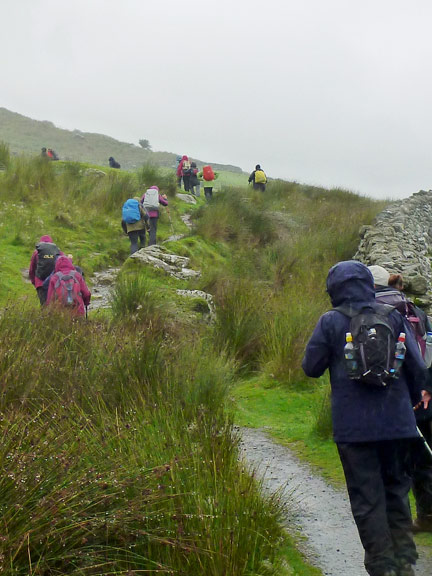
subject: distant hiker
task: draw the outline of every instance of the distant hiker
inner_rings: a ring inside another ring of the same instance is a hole
[[[180,163],[182,159],[182,156],[178,155],[177,154],[176,160],[175,171],[176,169],[177,184],[178,188],[181,188],[182,180],[182,176],[178,174],[179,166]]]
[[[182,171],[183,185],[185,192],[189,192],[190,190],[190,181],[192,173],[191,162],[186,158],[187,159],[182,159],[181,163],[182,167]]]
[[[328,367],[330,372],[333,433],[344,471],[352,511],[365,552],[365,567],[370,576],[414,576],[412,567],[418,557],[411,529],[412,524],[408,496],[411,482],[406,470],[406,462],[411,442],[417,435],[413,406],[422,401],[426,407],[432,396],[425,390],[425,368],[412,333],[406,331],[406,352],[399,376],[393,379],[385,386],[370,383],[369,374],[364,373],[357,379],[347,371],[362,367],[362,358],[348,354],[346,347],[354,330],[352,323],[361,311],[384,311],[375,301],[374,280],[368,268],[358,261],[339,262],[329,270],[327,281],[327,290],[334,309],[321,316],[307,345],[302,365],[307,376],[319,378]],[[385,333],[395,341],[406,329],[402,316],[395,309],[385,310],[387,326]],[[382,351],[394,360],[394,352],[386,347]],[[369,331],[365,335],[370,341],[379,333]],[[353,320],[347,313],[355,314]]]
[[[130,239],[130,254],[134,254],[138,249],[138,239],[140,243],[140,249],[145,247],[146,230],[148,225],[149,218],[138,196],[126,201],[122,208],[122,225]]]
[[[110,157],[109,158],[109,165],[111,168],[120,169],[121,167],[121,166],[112,156]]]
[[[54,273],[51,277],[48,288],[47,305],[56,305],[70,310],[73,315],[80,316],[84,316],[91,299],[91,294],[82,276],[75,268],[71,260],[64,255],[58,257],[55,265],[55,269]]]
[[[390,304],[398,309],[404,315],[418,345],[427,368],[427,385],[432,387],[432,342],[428,341],[427,333],[432,331],[431,323],[426,313],[406,298],[402,291],[403,287],[403,278],[401,274],[390,274],[384,267],[373,265],[368,268],[373,274],[376,292],[375,296],[378,303]],[[420,437],[411,447],[412,485],[416,503],[417,517],[413,524],[413,532],[432,532],[432,459]],[[417,425],[428,444],[432,447],[432,403],[426,408],[421,404],[415,411]]]
[[[190,190],[191,194],[197,197],[200,197],[200,183],[201,183],[198,177],[198,170],[195,162],[191,162],[190,186]]]
[[[53,149],[49,148],[48,149],[46,152],[47,157],[51,160],[54,161],[58,161],[59,159],[58,155],[56,153]]]
[[[47,296],[47,290],[44,286],[44,282],[54,270],[57,256],[61,255],[62,253],[58,247],[53,243],[52,238],[48,235],[42,235],[38,244],[36,244],[36,248],[31,257],[29,269],[29,277],[33,285],[35,286],[41,306],[45,304]]]
[[[203,167],[202,171],[198,173],[198,177],[203,180],[203,185],[205,197],[208,201],[212,198],[213,192],[214,180],[218,177],[218,173],[213,171],[212,167],[209,165]]]
[[[47,154],[47,150],[46,147],[42,147],[41,150],[41,156],[44,158],[48,158]]]
[[[264,192],[266,188],[267,178],[265,172],[262,170],[260,164],[256,165],[255,170],[251,173],[249,177],[248,182],[253,184],[253,188],[260,190]]]
[[[189,163],[188,156],[185,155],[184,154],[178,164],[176,172],[177,178],[178,187],[181,188],[181,186],[183,175],[183,166],[184,162],[185,162]]]
[[[142,195],[141,201],[149,217],[149,246],[157,244],[156,238],[158,218],[159,218],[159,205],[168,206],[167,195],[159,193],[159,188],[156,186],[152,186]]]

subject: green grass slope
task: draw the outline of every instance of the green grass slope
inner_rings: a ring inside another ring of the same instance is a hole
[[[70,162],[49,163],[39,158],[11,158],[0,178],[1,252],[0,317],[0,461],[5,472],[0,479],[0,570],[5,574],[122,574],[146,572],[255,576],[320,574],[303,561],[280,526],[281,510],[277,498],[264,498],[255,477],[239,461],[233,420],[258,426],[265,422],[281,440],[294,442],[311,458],[329,448],[315,436],[328,437],[327,411],[310,407],[325,405],[325,380],[315,395],[298,368],[303,348],[317,317],[328,306],[323,287],[328,266],[355,253],[359,225],[370,222],[382,204],[339,190],[330,191],[291,183],[271,182],[267,197],[250,189],[222,186],[211,202],[189,206],[175,197],[175,177],[150,165],[132,173],[108,169],[101,177],[87,165]],[[124,263],[113,297],[112,310],[91,314],[87,322],[73,322],[64,314],[39,309],[33,286],[26,284],[20,271],[27,266],[36,241],[47,232],[87,273]],[[130,243],[120,230],[120,212],[123,201],[154,183],[169,195],[171,221],[163,210],[157,235],[164,241],[173,231],[186,237],[164,244],[170,251],[190,258],[191,266],[202,271],[200,278],[178,281],[127,258]],[[219,312],[215,324],[209,324],[200,303],[184,304],[178,297],[177,288],[201,289],[212,294]],[[193,228],[190,233],[180,217],[186,212],[192,213]],[[306,412],[295,420],[298,410]]]

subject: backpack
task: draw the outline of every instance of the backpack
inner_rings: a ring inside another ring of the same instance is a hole
[[[58,302],[63,306],[69,308],[77,308],[84,304],[82,297],[79,281],[76,276],[77,272],[72,270],[66,274],[59,272],[55,273],[56,281],[54,288],[53,299],[54,302]]]
[[[147,212],[150,211],[159,210],[159,191],[153,188],[147,189],[144,198],[143,205]]]
[[[186,159],[183,163],[182,168],[182,174],[185,175],[190,175],[191,173],[191,163],[187,160]]]
[[[423,359],[429,368],[432,363],[432,346],[427,346],[426,337],[426,333],[428,329],[428,322],[427,315],[420,310],[410,301],[406,297],[403,293],[398,290],[384,290],[376,293],[376,300],[380,303],[392,305],[405,317],[417,342]]]
[[[215,179],[215,176],[213,170],[211,166],[204,166],[203,169],[203,176],[204,180],[209,181],[211,181]]]
[[[255,183],[266,183],[266,176],[263,170],[256,170],[255,173]]]
[[[36,249],[38,253],[37,265],[35,274],[40,280],[44,280],[54,271],[56,258],[60,253],[59,248],[53,243],[46,242],[42,242],[36,245]]]
[[[394,379],[395,372],[394,368],[396,339],[392,325],[388,318],[394,307],[381,304],[375,304],[370,306],[366,306],[358,310],[342,306],[333,308],[350,318],[350,331],[352,335],[354,348],[354,354],[358,364],[358,373],[350,374],[350,378],[371,386],[380,388],[385,387]]]
[[[139,208],[139,201],[135,199],[128,199],[124,204],[122,208],[122,219],[128,224],[132,224],[138,222],[141,218],[141,214]]]

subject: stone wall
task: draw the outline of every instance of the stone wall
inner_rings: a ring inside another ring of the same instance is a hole
[[[432,190],[419,192],[406,199],[393,203],[384,209],[377,217],[374,225],[362,227],[360,231],[361,240],[357,252],[353,257],[367,265],[377,264],[382,266],[392,273],[401,273],[404,280],[405,292],[415,298],[418,303],[431,311],[432,307],[432,269],[431,265],[432,249]]]

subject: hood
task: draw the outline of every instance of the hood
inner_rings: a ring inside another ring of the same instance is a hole
[[[182,158],[182,160],[184,160],[188,161],[188,156],[187,155],[183,155]]]
[[[158,186],[154,186],[156,185],[152,186],[148,189],[150,190],[154,189],[158,191],[159,193],[159,189]]]
[[[327,291],[331,299],[332,305],[335,307],[344,304],[371,302],[375,302],[374,280],[371,272],[365,265],[358,261],[352,260],[348,261],[342,261],[331,268],[328,274],[327,281]]]
[[[39,242],[42,242],[53,243],[53,242],[52,238],[48,235],[42,235]]]
[[[70,271],[75,269],[75,268],[71,260],[65,256],[59,256],[56,261],[55,268],[55,272],[58,272],[67,273]]]

